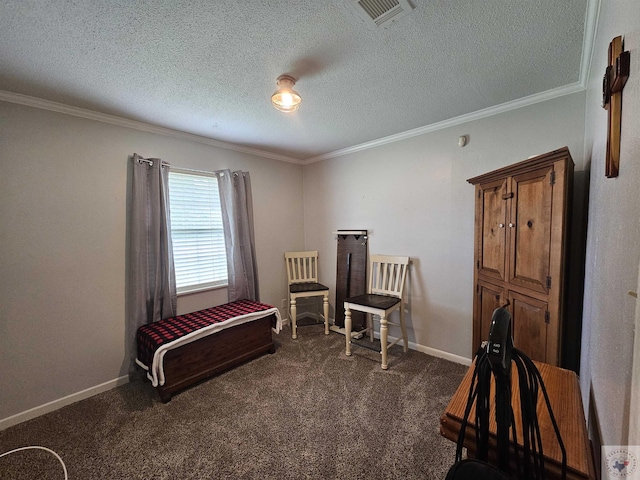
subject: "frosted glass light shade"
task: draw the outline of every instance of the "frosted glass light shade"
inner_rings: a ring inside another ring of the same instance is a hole
[[[295,79],[288,75],[282,75],[278,77],[277,82],[278,90],[272,95],[271,100],[275,108],[284,113],[289,113],[297,110],[302,100],[301,96],[292,88],[295,84]]]

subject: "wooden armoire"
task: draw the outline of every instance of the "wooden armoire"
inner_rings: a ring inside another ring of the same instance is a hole
[[[562,342],[563,321],[565,314],[567,252],[574,163],[567,147],[469,179],[469,183],[475,185],[475,241],[473,335],[473,355],[488,336],[493,311],[499,307],[506,307],[511,312],[514,346],[533,359],[554,365],[560,365]]]

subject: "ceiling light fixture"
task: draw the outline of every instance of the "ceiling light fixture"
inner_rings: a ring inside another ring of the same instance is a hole
[[[289,75],[280,75],[277,79],[278,90],[272,95],[271,100],[275,108],[284,113],[289,113],[297,110],[302,100],[301,96],[293,89],[296,79]]]

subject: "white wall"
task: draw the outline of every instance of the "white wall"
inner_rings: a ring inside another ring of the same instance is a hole
[[[627,445],[630,404],[630,383],[633,354],[634,321],[636,302],[627,292],[637,290],[640,254],[640,7],[636,0],[602,0],[586,105],[586,155],[591,161],[591,179],[584,307],[583,347],[581,361],[581,381],[585,403],[589,406],[590,426],[596,454],[600,452],[600,443],[608,445]],[[620,170],[619,178],[607,179],[604,174],[607,122],[607,112],[601,108],[601,88],[609,42],[618,35],[624,35],[625,47],[631,54],[631,74],[623,93]]]
[[[210,171],[225,168],[248,170],[251,174],[261,300],[279,307],[286,296],[286,278],[282,253],[303,248],[302,167],[297,165],[42,110],[0,102],[0,338],[0,420],[113,380],[127,373],[124,345],[126,211],[128,158],[134,151],[145,157],[159,157],[177,166]],[[226,290],[218,290],[210,293],[180,297],[178,306],[181,313],[226,302]]]
[[[331,287],[331,305],[335,305],[336,241],[332,233],[338,229],[366,229],[370,231],[369,252],[412,256],[409,284],[410,315],[408,321],[410,342],[466,358],[471,358],[473,278],[474,189],[465,179],[568,145],[578,170],[583,170],[584,93],[578,93],[453,127],[306,166],[304,170],[305,244],[307,249],[319,249],[321,281]],[[469,134],[469,144],[463,148],[458,147],[458,136]]]

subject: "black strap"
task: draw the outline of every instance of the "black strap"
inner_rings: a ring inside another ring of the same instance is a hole
[[[531,480],[543,480],[545,476],[545,466],[542,441],[537,412],[537,400],[541,389],[562,454],[562,479],[566,480],[567,470],[566,450],[549,400],[547,391],[539,371],[533,362],[522,352],[514,347],[511,359],[517,370],[520,394],[522,434],[522,447],[518,447],[516,425],[512,404],[511,391],[510,378],[496,377],[496,412],[498,461],[500,470],[510,474],[511,448],[515,454],[516,478]],[[492,371],[485,350],[480,348],[476,354],[474,371],[458,438],[456,452],[456,462],[462,460],[462,453],[469,416],[474,403],[476,404],[476,458],[483,461],[488,461],[489,439],[490,390]],[[511,442],[508,436],[511,431]]]

